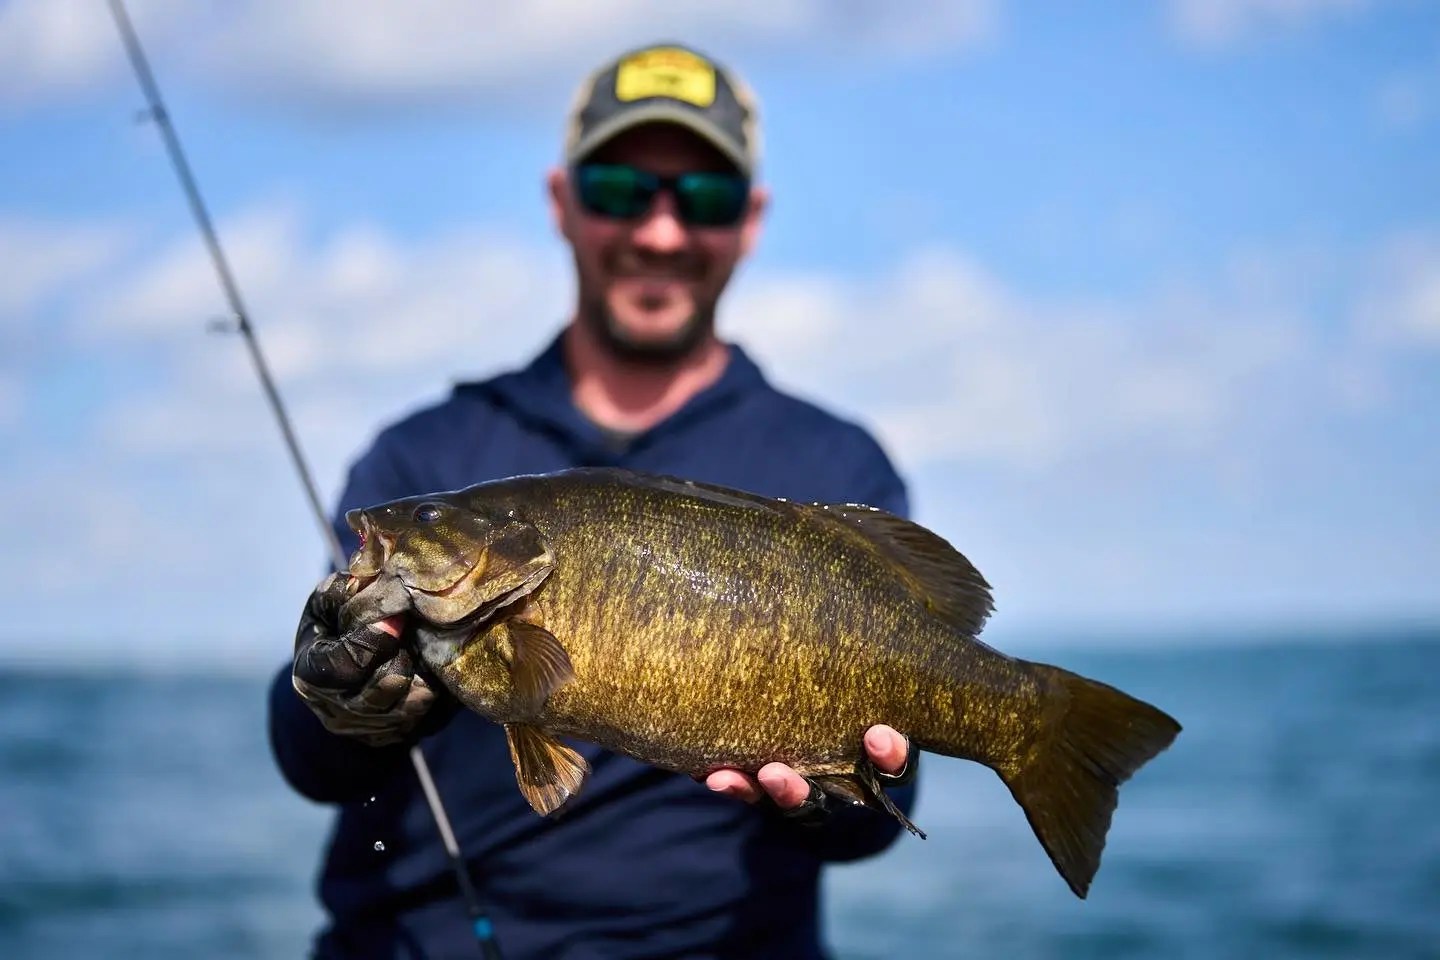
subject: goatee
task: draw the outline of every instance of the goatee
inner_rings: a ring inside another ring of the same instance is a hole
[[[693,353],[704,340],[713,325],[713,312],[698,311],[690,316],[678,331],[666,338],[637,338],[629,334],[604,304],[598,304],[585,312],[585,318],[601,346],[618,358],[636,364],[663,366],[671,364]]]

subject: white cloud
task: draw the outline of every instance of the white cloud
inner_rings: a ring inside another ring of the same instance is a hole
[[[785,278],[753,286],[733,311],[741,330],[786,381],[809,392],[840,399],[875,422],[907,464],[956,459],[1015,468],[1046,467],[1125,444],[1146,443],[1154,450],[1209,459],[1224,445],[1235,422],[1252,415],[1251,404],[1267,385],[1315,365],[1316,359],[1293,318],[1262,300],[1244,301],[1239,293],[1169,293],[1138,303],[1093,303],[1026,297],[953,250],[915,252],[885,278],[849,281],[827,276]]]
[[[1365,10],[1373,5],[1374,0],[1169,0],[1169,14],[1172,26],[1183,39],[1199,46],[1214,48],[1226,46],[1259,33],[1274,29],[1294,28],[1307,23],[1329,19]]]
[[[722,310],[723,330],[754,349],[781,382],[865,415],[910,465],[951,458],[1031,470],[1137,443],[1165,456],[1215,458],[1262,399],[1278,418],[1286,405],[1317,399],[1360,406],[1376,402],[1367,359],[1322,351],[1292,305],[1280,270],[1240,259],[1231,280],[1114,302],[1026,296],[957,250],[916,250],[880,275],[852,279],[831,274],[760,274],[739,283]],[[370,224],[351,224],[313,243],[296,208],[270,204],[221,223],[220,233],[270,366],[331,471],[395,408],[433,397],[453,375],[480,375],[523,359],[553,333],[568,309],[569,279],[562,250],[523,238],[462,229],[406,246]],[[198,238],[182,236],[76,306],[66,326],[77,348],[113,350],[147,364],[162,358],[155,377],[103,413],[99,434],[111,447],[171,455],[199,449],[242,450],[273,442],[249,357],[238,339],[203,336],[205,319],[224,310],[215,274]],[[1435,248],[1415,241],[1389,249],[1377,267],[1377,288],[1390,292],[1362,305],[1372,327],[1412,339],[1433,337],[1440,328],[1440,261]]]
[[[559,250],[537,251],[532,244],[500,233],[459,229],[410,246],[398,243],[376,227],[355,223],[314,242],[306,237],[302,213],[287,204],[256,207],[216,226],[268,365],[327,488],[338,482],[342,463],[365,442],[376,422],[438,395],[452,376],[480,376],[521,360],[551,335],[566,313],[567,282]],[[95,288],[67,325],[75,349],[105,351],[119,362],[155,373],[97,415],[96,443],[115,452],[162,459],[236,455],[281,449],[248,352],[238,336],[206,336],[206,320],[224,314],[225,305],[212,264],[198,238],[185,234],[148,256],[128,276]]]
[[[115,260],[128,241],[129,232],[116,225],[92,224],[59,224],[14,217],[0,217],[0,263],[5,267],[0,273],[0,327],[12,330],[26,321],[34,309],[56,293],[58,288],[72,284],[75,276],[84,275]]]
[[[1440,234],[1417,233],[1392,241],[1377,256],[1368,288],[1357,306],[1355,317],[1363,333],[1371,340],[1391,344],[1440,347]]]
[[[149,263],[142,265],[137,276],[117,289],[109,289],[95,299],[78,323],[77,334],[99,338],[116,334],[170,337],[180,328],[198,326],[208,318],[222,318],[229,310],[207,250],[197,233],[184,236]],[[297,245],[295,212],[276,204],[250,211],[218,231],[228,265],[242,288],[266,296],[282,287],[292,266],[288,257]]]
[[[133,232],[114,224],[52,223],[26,218],[0,216],[0,345],[0,432],[16,427],[27,412],[26,382],[35,377],[55,348],[50,322],[58,312],[84,297],[83,282],[116,263],[129,242],[133,242]]]
[[[45,94],[64,93],[92,86],[118,63],[118,37],[103,5],[89,0],[10,0],[0,11],[0,100],[23,101]]]
[[[1292,319],[1264,298],[1235,292],[1165,292],[1139,304],[1040,299],[1022,295],[957,251],[941,248],[914,252],[877,277],[850,279],[831,274],[762,276],[739,283],[722,311],[724,330],[752,347],[783,382],[865,413],[910,464],[955,458],[1015,467],[1041,467],[1127,442],[1146,442],[1179,455],[1205,455],[1217,449],[1260,388],[1315,360]],[[221,234],[273,371],[308,427],[337,456],[361,443],[372,422],[439,390],[438,380],[466,367],[473,374],[519,360],[551,334],[567,310],[568,282],[562,253],[519,238],[460,231],[407,247],[366,224],[342,228],[315,245],[307,244],[298,210],[274,206],[255,209],[220,226]],[[155,452],[245,448],[274,439],[254,418],[261,411],[254,373],[239,342],[200,335],[204,319],[221,311],[214,271],[197,239],[183,236],[115,287],[100,287],[74,327],[79,344],[118,343],[165,353],[167,377],[104,415],[107,443]],[[320,420],[326,410],[346,413],[333,423]]]
[[[538,89],[547,97],[567,95],[587,68],[626,46],[677,38],[701,45],[726,60],[766,51],[791,58],[859,54],[903,58],[967,48],[986,41],[997,28],[999,0],[900,0],[880,6],[836,0],[614,0],[601,4],[572,0],[420,0],[406,5],[370,0],[131,0],[132,19],[162,81],[173,73],[211,80],[248,95],[270,95],[304,103],[362,106],[471,101],[477,94],[504,92],[508,98],[525,100]],[[25,102],[92,89],[123,67],[122,49],[108,12],[98,0],[12,0],[0,13],[0,54],[9,100]]]
[[[81,373],[90,381],[59,404],[36,406],[6,439],[7,456],[0,459],[0,491],[22,504],[64,503],[64,509],[28,510],[5,530],[15,558],[0,579],[0,602],[30,611],[11,620],[9,635],[95,632],[83,617],[119,617],[130,635],[205,634],[194,653],[282,655],[283,646],[258,645],[255,638],[282,638],[307,585],[318,576],[323,548],[241,340],[205,335],[205,319],[224,307],[215,276],[198,237],[184,229],[167,246],[123,251],[129,270],[120,275],[98,260],[69,257],[64,242],[47,245],[54,261],[36,265],[51,281],[26,292],[23,300],[47,315],[46,340],[64,354],[52,363]],[[561,323],[567,293],[561,256],[501,234],[460,230],[408,245],[364,224],[335,231],[315,242],[306,236],[304,216],[292,206],[268,205],[219,222],[218,229],[323,496],[332,501],[346,465],[381,422],[442,394],[452,376],[479,376],[522,361]],[[45,379],[45,368],[0,370],[0,425],[17,414],[20,391]],[[217,620],[197,628],[200,609]],[[77,577],[83,581],[83,603],[75,600]]]
[[[1374,356],[1318,343],[1318,326],[1289,300],[1294,288],[1251,266],[1234,271],[1255,284],[1211,277],[1203,289],[1160,290],[1137,300],[1029,296],[961,252],[941,248],[914,252],[872,276],[764,273],[741,280],[721,319],[779,381],[874,423],[908,475],[957,461],[1034,490],[1028,510],[1066,515],[1071,477],[1119,490],[1156,462],[1262,498],[1270,495],[1265,456],[1245,447],[1254,423],[1285,427],[1327,414],[1325,404],[1356,403],[1374,377]],[[204,648],[279,657],[305,589],[317,577],[323,549],[241,342],[202,332],[220,297],[198,239],[186,229],[165,247],[124,251],[125,276],[89,260],[50,268],[49,294],[32,303],[54,318],[53,330],[96,373],[93,391],[55,415],[82,421],[65,445],[49,444],[51,409],[37,409],[6,441],[20,456],[0,464],[0,497],[17,504],[64,503],[64,509],[27,511],[9,540],[26,560],[0,575],[0,605],[17,610],[71,609],[76,570],[86,578],[83,618],[102,611],[158,633],[205,633]],[[526,360],[562,323],[570,294],[563,250],[534,240],[472,229],[405,243],[375,226],[357,223],[315,236],[300,208],[270,204],[218,225],[326,502],[334,498],[344,467],[380,424],[443,393],[452,377],[481,376]],[[995,546],[1012,540],[997,517],[987,561],[1005,576],[1010,603],[1035,606],[1050,594],[1023,586],[1038,564],[1061,577],[1084,544],[1038,533],[1008,556]],[[1153,561],[1157,542],[1143,532],[1116,538],[1104,548],[1107,561],[1071,584],[1099,614],[1124,606],[1127,585]],[[1408,246],[1383,258],[1406,277],[1427,277],[1433,248]],[[0,375],[0,409],[32,379]],[[1421,294],[1405,328],[1428,331],[1432,317]],[[21,614],[13,630],[58,626]],[[76,285],[92,292],[80,300],[60,296]]]

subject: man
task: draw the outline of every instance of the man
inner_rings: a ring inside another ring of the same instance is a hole
[[[319,888],[332,922],[316,943],[319,957],[477,957],[478,950],[437,831],[407,757],[408,745],[421,742],[505,958],[820,958],[819,875],[822,864],[873,856],[895,840],[900,826],[886,814],[828,801],[788,767],[772,763],[753,777],[727,769],[701,783],[578,743],[593,773],[556,820],[536,816],[518,791],[503,732],[412,674],[399,646],[397,617],[335,638],[335,581],[312,597],[297,635],[295,661],[276,675],[270,697],[270,740],[281,771],[298,793],[340,808]],[[754,181],[758,151],[753,101],[736,76],[687,48],[668,46],[631,52],[597,71],[582,85],[567,134],[564,165],[547,178],[553,221],[573,252],[578,296],[570,323],[527,368],[458,387],[446,400],[386,428],[351,470],[334,522],[348,551],[358,545],[341,518],[349,508],[511,475],[606,464],[682,476],[797,500],[865,502],[902,515],[908,511],[905,487],[876,441],[862,429],[772,388],[746,353],[716,336],[714,310],[733,272],[757,242],[768,195]],[[883,725],[866,732],[866,748],[900,809],[911,809],[915,762],[901,733]]]

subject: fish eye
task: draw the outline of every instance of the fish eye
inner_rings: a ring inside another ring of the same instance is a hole
[[[441,515],[441,509],[433,504],[423,504],[416,509],[414,515],[414,521],[421,523],[432,523],[440,519]]]

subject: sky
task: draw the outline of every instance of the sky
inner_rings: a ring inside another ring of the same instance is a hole
[[[775,197],[761,245],[721,302],[720,330],[755,355],[774,382],[872,428],[909,482],[915,514],[978,564],[996,591],[991,642],[1080,637],[1146,644],[1228,640],[1276,630],[1371,630],[1440,618],[1440,5],[1417,0],[1156,0],[1078,5],[1010,0],[732,0],[728,2],[452,0],[131,0],[128,4],[327,505],[375,430],[450,388],[526,362],[567,319],[572,280],[541,193],[575,83],[603,58],[646,41],[689,41],[740,70],[760,96],[764,177]],[[298,612],[326,554],[240,338],[211,330],[226,304],[103,0],[4,0],[0,5],[0,527],[0,660],[269,664],[287,657]]]

